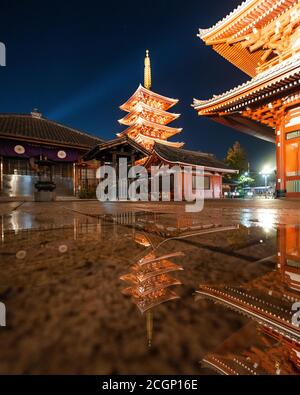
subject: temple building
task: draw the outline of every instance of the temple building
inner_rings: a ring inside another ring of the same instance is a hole
[[[249,81],[222,94],[214,95],[210,100],[202,100],[194,99],[194,107],[200,116],[207,116],[220,123],[234,128],[240,131],[276,144],[277,168],[277,196],[300,196],[300,94],[299,90],[300,80],[300,5],[299,0],[246,0],[226,17],[210,28],[200,30],[199,37],[224,58],[251,77]]]
[[[222,178],[224,174],[238,173],[210,154],[183,149],[184,142],[174,142],[169,139],[182,132],[181,128],[169,126],[179,118],[180,114],[169,111],[178,103],[178,99],[174,99],[152,92],[151,61],[147,50],[144,67],[144,86],[140,85],[135,92],[119,109],[127,113],[118,123],[126,127],[113,140],[107,141],[84,132],[45,118],[38,110],[34,110],[29,114],[0,114],[0,195],[9,198],[33,198],[36,189],[40,171],[36,162],[43,160],[51,162],[52,181],[56,196],[88,198],[95,197],[95,191],[99,180],[96,179],[96,169],[103,164],[110,164],[118,170],[118,159],[127,158],[128,168],[138,164],[144,164],[149,171],[152,165],[158,166],[162,165],[177,166],[191,166],[195,173],[198,167],[204,168],[205,176],[204,180],[205,198],[222,198]]]
[[[200,166],[204,166],[204,181],[203,185],[204,189],[204,199],[220,198],[222,195],[222,180],[223,174],[235,174],[238,172],[229,168],[224,162],[217,159],[213,154],[205,153],[183,149],[184,148],[179,149],[156,143],[153,148],[152,154],[149,158],[146,164],[147,167],[161,165],[167,165],[171,167],[176,166],[190,166],[195,167]]]
[[[84,189],[95,185],[96,180],[95,173],[96,163],[83,163],[81,158],[87,151],[104,140],[45,118],[37,109],[28,114],[0,114],[0,195],[9,198],[22,197],[32,197],[34,193],[34,186],[38,178],[36,164],[36,160],[46,158],[53,162],[54,176],[54,181],[56,185],[57,194],[61,196],[72,196],[77,195]]]
[[[148,50],[147,49],[144,66],[144,86],[140,84],[135,93],[119,108],[128,113],[118,122],[126,127],[123,131],[117,134],[117,138],[97,145],[90,151],[83,156],[86,161],[96,160],[102,163],[110,163],[118,172],[118,159],[127,158],[129,166],[143,163],[150,172],[151,166],[169,165],[171,167],[175,165],[184,166],[191,166],[194,170],[198,167],[204,167],[205,175],[205,198],[222,198],[222,178],[224,174],[237,174],[236,170],[231,169],[223,162],[217,159],[211,154],[182,149],[185,143],[169,141],[170,138],[182,132],[181,128],[170,127],[169,124],[179,118],[180,114],[170,112],[169,110],[178,103],[178,99],[172,99],[152,91],[151,64]]]

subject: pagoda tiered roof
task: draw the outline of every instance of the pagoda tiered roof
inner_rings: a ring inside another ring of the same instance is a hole
[[[298,0],[247,0],[228,15],[209,29],[200,29],[199,36],[207,45],[211,45],[215,51],[239,68],[252,77],[259,73],[264,64],[271,62],[286,49],[279,45],[282,38],[289,39],[293,34],[296,36],[295,30],[298,26],[299,4]]]
[[[139,119],[143,119],[150,122],[155,122],[164,125],[166,125],[180,117],[180,114],[170,113],[166,111],[160,109],[154,108],[142,102],[140,102],[134,107],[132,111],[123,118],[119,120],[119,123],[124,125],[129,126],[133,125]]]
[[[134,124],[119,134],[117,135],[120,137],[126,135],[133,138],[140,134],[150,137],[158,138],[164,140],[170,138],[178,133],[182,132],[182,128],[172,128],[159,123],[151,122],[139,117]]]
[[[117,135],[121,137],[126,135],[135,140],[149,150],[152,151],[153,146],[156,141],[172,146],[181,147],[184,143],[173,143],[166,140],[183,130],[180,128],[172,128],[166,125],[178,118],[181,114],[168,113],[167,111],[176,104],[178,103],[178,99],[169,98],[156,93],[150,90],[152,85],[151,68],[151,64],[148,49],[145,58],[144,81],[144,87],[140,84],[138,88],[128,101],[119,108],[129,113],[118,122],[129,127]]]
[[[179,100],[166,97],[154,92],[149,89],[147,89],[140,84],[135,93],[119,108],[124,111],[129,112],[134,111],[135,107],[138,103],[144,103],[153,108],[162,110],[166,111],[178,103]]]
[[[144,145],[145,145],[147,149],[152,151],[155,144],[160,144],[164,146],[167,146],[171,148],[181,148],[186,143],[180,142],[173,142],[157,138],[143,135],[144,134],[138,134],[135,139],[139,144]]]

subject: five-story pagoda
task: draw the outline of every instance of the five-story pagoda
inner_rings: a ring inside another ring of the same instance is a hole
[[[182,147],[185,143],[173,142],[168,141],[169,138],[181,132],[182,128],[173,128],[166,125],[179,118],[180,114],[168,112],[168,110],[178,103],[178,100],[166,97],[151,91],[152,82],[151,73],[151,64],[148,49],[145,58],[144,81],[144,86],[140,85],[136,91],[127,102],[122,105],[120,109],[127,112],[127,115],[118,122],[127,127],[124,131],[118,134],[118,137],[122,137],[127,136],[136,141],[150,151],[156,142],[162,144],[177,148]]]

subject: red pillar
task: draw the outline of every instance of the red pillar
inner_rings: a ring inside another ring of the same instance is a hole
[[[214,177],[215,177],[213,173],[210,177],[211,187],[212,193],[212,197],[214,200],[215,196],[215,182]]]
[[[277,171],[277,182],[276,186],[277,194],[278,197],[284,197],[286,194],[286,175],[285,152],[285,141],[284,120],[284,116],[281,121],[280,125],[277,129],[276,136],[276,149]]]

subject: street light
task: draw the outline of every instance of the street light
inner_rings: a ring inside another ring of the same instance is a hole
[[[270,167],[266,166],[265,166],[261,172],[259,174],[263,176],[265,180],[265,187],[267,190],[268,182],[268,177],[271,175],[272,171]]]

